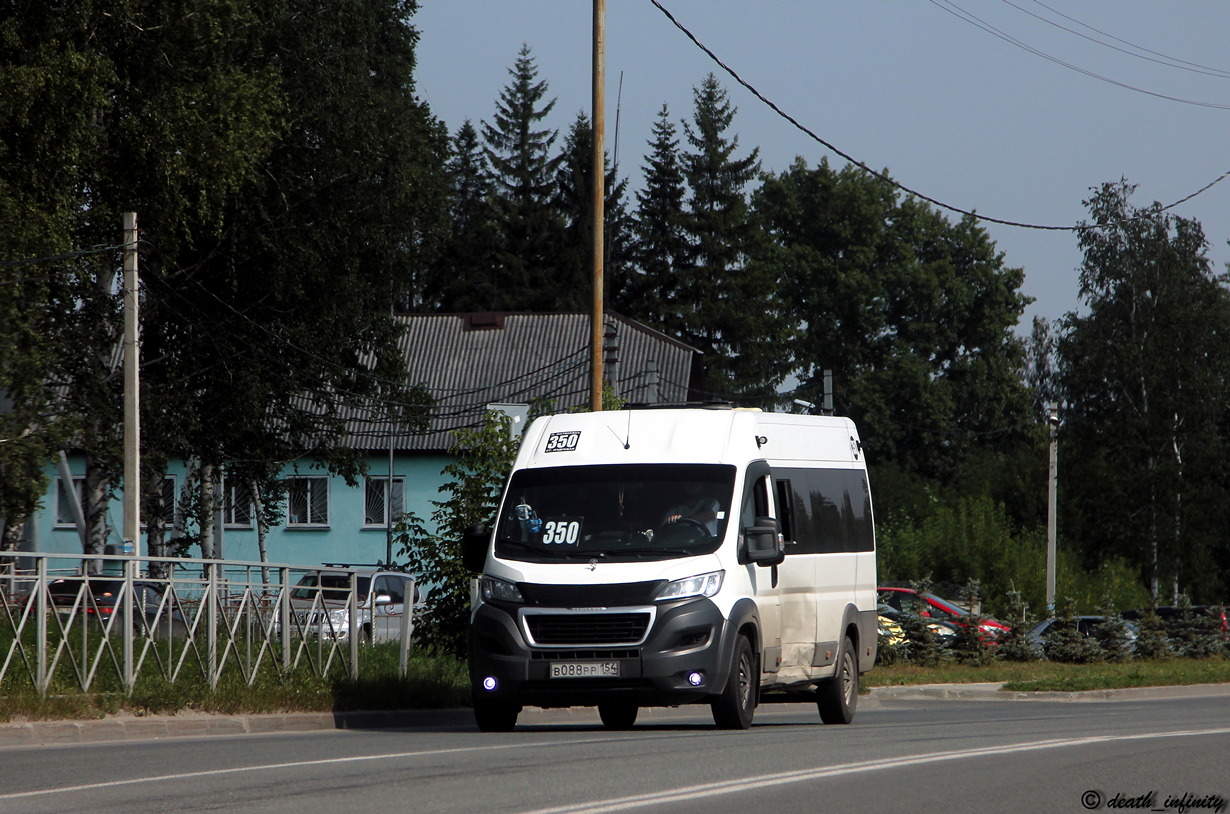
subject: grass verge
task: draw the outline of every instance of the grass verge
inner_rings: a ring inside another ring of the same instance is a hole
[[[265,669],[248,682],[237,670],[227,670],[214,690],[198,674],[171,684],[160,676],[142,677],[129,697],[105,680],[91,693],[58,682],[44,698],[27,682],[7,681],[0,686],[0,722],[14,721],[100,718],[120,714],[143,716],[193,712],[219,714],[246,714],[456,707],[468,704],[469,688],[465,662],[454,657],[412,652],[405,676],[399,674],[397,643],[366,646],[361,654],[359,678],[353,679],[340,670],[328,677],[313,676],[307,669],[283,674]]]
[[[1121,663],[1067,664],[1041,661],[1021,663],[1002,662],[980,667],[953,665],[926,667],[905,664],[877,667],[859,679],[862,688],[942,683],[972,683],[985,682],[1002,683],[1007,691],[1058,691],[1069,692],[1153,686],[1166,686],[1230,682],[1230,660],[1222,658],[1149,661],[1138,660]]]

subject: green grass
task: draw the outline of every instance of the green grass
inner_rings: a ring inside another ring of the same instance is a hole
[[[0,687],[0,721],[102,718],[113,714],[164,715],[187,711],[221,714],[241,714],[457,707],[468,703],[469,689],[465,663],[457,658],[411,651],[406,676],[399,675],[397,643],[364,646],[360,656],[360,676],[353,680],[340,669],[326,677],[315,676],[305,669],[283,673],[270,667],[262,670],[249,684],[236,668],[228,668],[213,691],[201,676],[187,674],[174,685],[151,669],[140,678],[131,696],[125,697],[112,680],[101,681],[94,690],[86,694],[59,677],[46,697],[40,697],[28,680],[7,680]]]
[[[339,671],[330,677],[315,677],[305,670],[282,674],[272,670],[263,671],[250,685],[234,669],[227,672],[213,692],[202,678],[172,684],[157,676],[141,678],[131,698],[108,686],[86,694],[60,682],[45,699],[34,692],[28,682],[6,681],[0,688],[0,721],[102,718],[114,714],[167,715],[187,711],[218,714],[243,714],[457,707],[468,704],[469,689],[465,662],[454,657],[412,652],[406,676],[399,675],[396,643],[363,648],[360,677],[355,681]],[[1230,682],[1230,658],[1183,659],[1076,665],[1047,662],[1014,663],[1000,662],[980,667],[952,664],[929,667],[901,664],[877,667],[859,680],[863,691],[879,687],[942,683],[1001,682],[1008,691],[1082,691],[1120,688]]]
[[[1136,660],[1122,663],[1066,664],[1040,661],[1024,663],[999,662],[985,667],[954,665],[923,667],[906,664],[877,667],[859,679],[862,689],[937,683],[969,683],[986,682],[1003,683],[1006,691],[1062,691],[1069,692],[1151,686],[1166,686],[1230,682],[1230,660],[1223,658],[1207,659],[1178,659],[1158,661]]]

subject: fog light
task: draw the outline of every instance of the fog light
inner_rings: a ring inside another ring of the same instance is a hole
[[[690,685],[697,687],[701,686],[704,682],[704,675],[700,672],[695,671],[688,674],[687,679]]]
[[[492,691],[496,689],[498,685],[497,679],[492,676],[487,676],[482,681],[483,688],[488,691]]]

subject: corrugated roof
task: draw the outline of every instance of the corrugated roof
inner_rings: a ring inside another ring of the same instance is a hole
[[[403,451],[436,451],[450,448],[452,430],[477,425],[490,403],[531,403],[539,399],[551,399],[555,410],[575,409],[589,404],[590,316],[586,314],[484,313],[398,316],[405,328],[400,347],[405,356],[409,382],[427,388],[437,403],[428,431],[420,435],[395,434],[393,447]],[[689,400],[689,386],[699,351],[628,318],[608,312],[605,317],[607,345],[618,350],[607,354],[606,375],[618,396],[630,402],[680,403]],[[361,449],[388,449],[389,422],[374,415],[354,415],[346,425],[354,446]]]

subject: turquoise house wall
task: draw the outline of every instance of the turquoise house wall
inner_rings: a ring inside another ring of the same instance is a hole
[[[288,527],[286,523],[269,529],[266,538],[269,562],[308,566],[331,562],[373,563],[386,560],[387,542],[386,526],[365,526],[365,477],[358,478],[354,486],[347,485],[342,478],[300,465],[283,470],[283,476],[303,475],[328,477],[328,525],[308,527]],[[442,499],[439,489],[444,480],[442,470],[453,458],[445,455],[394,455],[393,477],[405,479],[405,507],[428,523],[436,508],[431,501]],[[28,543],[24,548],[41,553],[80,553],[82,548],[75,524],[57,522],[57,485],[61,476],[59,468],[53,464],[48,466],[49,486],[41,508],[33,520]],[[260,561],[256,527],[235,527],[224,527],[221,544],[221,557],[231,560]],[[109,544],[119,545],[123,516],[122,491],[117,491],[108,512]],[[371,478],[386,480],[389,472],[388,455],[371,455],[367,461]],[[177,499],[184,480],[184,464],[176,463],[169,467],[168,475],[175,479]],[[69,470],[74,477],[84,477],[84,459],[79,456],[68,456]],[[393,552],[395,562],[405,561],[395,544]],[[143,533],[141,553],[148,553]],[[200,556],[200,549],[194,549],[189,556]]]

